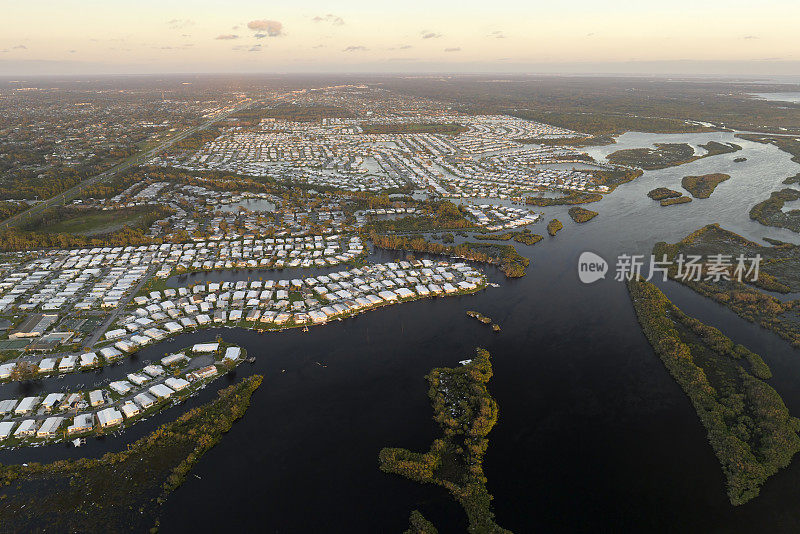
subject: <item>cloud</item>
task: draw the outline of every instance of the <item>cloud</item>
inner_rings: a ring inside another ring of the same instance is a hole
[[[237,39],[240,37],[238,35],[234,34],[221,34],[216,37],[215,40],[232,40]]]
[[[27,46],[21,44],[12,47],[12,50],[27,50]]]
[[[505,39],[506,37],[502,31],[498,30],[491,32],[488,37],[491,37],[499,39]]]
[[[434,39],[442,37],[442,34],[426,30],[422,30],[421,35],[422,39]]]
[[[329,13],[323,16],[314,16],[311,20],[317,23],[322,22],[326,22],[331,24],[334,26],[341,26],[345,24],[344,20],[340,17]]]
[[[190,19],[172,19],[167,22],[167,26],[168,25],[170,29],[179,29],[194,25],[194,21]]]
[[[312,47],[314,49],[324,48],[326,46],[323,44],[319,44]]]
[[[413,48],[412,45],[411,45],[405,44],[407,45],[402,45],[398,48],[401,50],[404,50]]]
[[[277,37],[283,35],[283,26],[281,22],[272,20],[263,19],[261,20],[255,20],[248,22],[247,27],[251,30],[256,31],[256,37],[260,38],[268,36],[271,37]]]
[[[252,52],[256,52],[261,51],[262,47],[262,45],[261,44],[257,44],[253,46],[247,51]]]
[[[456,52],[461,51],[461,47],[449,47],[444,49],[444,52]]]
[[[742,37],[745,40],[752,40],[759,39],[759,37],[754,35],[747,35]]]
[[[352,45],[343,49],[343,51],[348,52],[367,51],[368,49],[367,47],[359,45],[357,46]]]

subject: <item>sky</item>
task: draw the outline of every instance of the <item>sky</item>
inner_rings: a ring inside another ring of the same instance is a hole
[[[542,1],[404,0],[400,2],[352,0],[326,1],[305,0],[267,2],[190,0],[84,1],[0,0],[0,75],[203,72],[527,72],[673,74],[800,74],[800,1],[682,0],[600,0]]]

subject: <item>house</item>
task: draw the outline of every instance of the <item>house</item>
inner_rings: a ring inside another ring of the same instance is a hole
[[[211,353],[216,352],[219,348],[219,343],[200,343],[193,346],[192,351],[196,353]]]
[[[122,380],[120,381],[114,381],[109,384],[109,388],[113,390],[116,393],[120,395],[125,395],[132,390],[132,385],[126,381]]]
[[[101,405],[105,403],[105,399],[104,394],[102,390],[94,390],[89,393],[90,406],[96,406]]]
[[[96,415],[100,426],[104,428],[120,424],[122,421],[122,415],[120,411],[113,407],[109,407],[99,411]]]
[[[12,421],[5,422],[0,422],[0,440],[5,440],[10,436],[13,429],[16,423]]]
[[[170,377],[165,380],[164,384],[169,387],[175,391],[180,391],[184,389],[189,386],[189,382],[181,378],[174,377]]]
[[[119,350],[113,347],[107,347],[100,349],[100,353],[106,360],[110,362],[115,360],[119,358],[123,353]]]
[[[124,415],[128,419],[137,415],[140,413],[140,409],[133,401],[127,401],[121,406],[121,410]]]
[[[216,375],[218,371],[215,365],[209,365],[193,372],[186,376],[191,380],[201,379],[205,379],[210,377]]]
[[[62,417],[53,416],[55,417],[50,417],[45,420],[41,427],[37,430],[36,435],[39,438],[48,438],[56,436],[59,428],[65,419]]]
[[[155,399],[146,393],[141,393],[134,396],[134,400],[144,411],[155,404]]]
[[[35,396],[26,397],[21,401],[14,411],[15,415],[24,415],[30,413],[38,406],[41,401],[41,397]]]
[[[157,384],[151,387],[147,390],[156,397],[160,399],[166,399],[170,397],[174,394],[174,391],[165,385],[163,384]]]
[[[143,372],[150,376],[154,378],[164,374],[164,369],[160,366],[151,364],[144,367]]]
[[[52,411],[53,409],[57,407],[65,396],[64,394],[60,393],[49,393],[44,399],[42,403],[42,407],[48,412]]]
[[[234,361],[239,359],[241,356],[241,347],[228,347],[225,352],[223,359],[224,360]]]
[[[77,356],[65,356],[60,362],[58,368],[59,372],[67,372],[71,371],[75,368],[76,364]]]
[[[14,370],[16,364],[12,363],[0,365],[0,379],[9,378]]]
[[[14,437],[26,437],[34,435],[37,427],[36,425],[36,421],[32,419],[27,419],[22,422],[14,433]]]
[[[187,361],[188,359],[185,355],[181,353],[172,354],[165,357],[161,359],[161,365],[167,366],[176,365],[184,361]]]
[[[0,416],[3,416],[7,414],[12,413],[17,405],[17,401],[13,399],[9,399],[11,400],[6,400],[0,401]]]
[[[93,414],[82,414],[75,417],[72,425],[68,426],[67,430],[67,434],[81,433],[91,431],[93,428]]]
[[[80,366],[83,368],[94,366],[98,363],[98,355],[94,352],[90,352],[80,355]]]

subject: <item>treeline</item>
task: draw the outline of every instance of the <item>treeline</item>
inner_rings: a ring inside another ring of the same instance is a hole
[[[492,240],[507,241],[512,239],[516,242],[527,245],[533,245],[544,239],[541,235],[532,233],[530,229],[526,228],[520,231],[511,231],[500,234],[492,234],[488,233],[484,234],[474,234],[473,238],[481,240]]]
[[[394,250],[404,250],[455,257],[485,263],[498,265],[501,271],[509,278],[523,277],[530,262],[526,257],[520,255],[513,246],[507,245],[476,243],[467,243],[451,246],[428,241],[421,236],[406,236],[371,234],[370,238],[376,247]]]
[[[7,201],[5,202],[0,202],[0,220],[4,220],[10,217],[27,209],[30,205],[25,202],[17,202]]]
[[[625,114],[581,112],[520,110],[508,112],[520,118],[542,122],[579,132],[595,135],[611,136],[629,131],[637,131],[657,133],[687,133],[709,131],[710,129],[678,119],[651,117],[630,116]]]
[[[455,135],[467,131],[466,127],[460,124],[454,123],[399,123],[395,124],[366,124],[360,125],[364,134],[401,134],[424,133]]]
[[[141,228],[124,228],[123,229],[101,237],[88,237],[75,234],[36,232],[23,232],[11,229],[0,230],[0,251],[6,252],[13,251],[24,251],[36,249],[63,248],[71,248],[131,246],[148,245],[158,241],[148,237]]]
[[[264,118],[272,118],[290,121],[303,122],[319,121],[325,118],[351,118],[355,116],[350,110],[340,107],[328,105],[315,105],[303,106],[292,104],[280,104],[272,107],[266,107],[260,106],[240,111],[232,115],[233,118],[241,119],[247,121],[259,121]]]
[[[496,524],[491,505],[492,498],[486,487],[487,480],[482,467],[483,459],[489,444],[487,436],[497,422],[498,406],[489,393],[486,384],[492,376],[492,368],[488,351],[478,348],[472,360],[465,365],[453,368],[436,368],[426,377],[430,388],[428,393],[434,412],[434,420],[439,424],[444,437],[435,440],[427,453],[415,453],[401,448],[384,448],[379,452],[380,470],[401,475],[421,483],[431,483],[445,487],[462,506],[468,516],[469,524],[468,531],[472,533],[505,534],[510,532]]]
[[[415,232],[446,229],[462,229],[475,227],[475,223],[469,220],[459,206],[449,201],[431,201],[419,203],[418,207],[425,210],[426,215],[412,215],[395,219],[391,219],[371,221],[364,226],[365,231],[372,232]],[[372,200],[377,197],[371,197],[370,206],[389,207],[384,204],[372,204]]]
[[[222,129],[217,126],[210,126],[194,133],[189,136],[174,143],[173,147],[182,150],[196,150],[202,148],[207,143],[214,140],[222,134]]]
[[[562,205],[571,205],[595,202],[602,200],[603,196],[600,194],[595,193],[577,192],[572,191],[561,197],[550,198],[546,197],[527,197],[524,202],[528,205],[533,205],[542,207]]]
[[[768,367],[759,357],[741,345],[737,345],[717,330],[687,316],[671,303],[655,285],[641,279],[628,282],[629,292],[644,334],[671,374],[690,398],[708,434],[708,438],[726,476],[729,500],[734,505],[742,505],[758,495],[762,484],[772,475],[789,464],[794,454],[800,451],[800,420],[791,416],[778,393],[761,379],[771,377]],[[749,362],[750,373],[738,361],[743,358]]]

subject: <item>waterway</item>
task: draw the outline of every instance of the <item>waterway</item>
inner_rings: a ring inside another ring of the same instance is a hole
[[[245,364],[192,399],[124,433],[74,449],[63,446],[0,452],[0,462],[40,461],[116,450],[187,408],[210,399],[218,387],[253,372],[266,376],[245,417],[209,452],[163,507],[160,532],[270,531],[275,532],[402,532],[410,511],[417,508],[444,533],[465,531],[464,514],[443,489],[423,486],[379,471],[377,455],[383,445],[425,451],[439,432],[431,417],[424,376],[432,367],[456,365],[480,345],[492,352],[494,375],[488,386],[500,405],[499,423],[491,433],[485,466],[498,523],[518,533],[564,531],[797,532],[800,528],[800,458],[768,481],[757,499],[734,509],[727,501],[723,474],[689,400],[667,372],[641,332],[623,284],[609,278],[583,286],[576,276],[577,257],[585,250],[595,251],[613,264],[620,253],[648,253],[655,241],[675,241],[713,221],[756,241],[766,236],[798,244],[799,234],[762,226],[748,218],[749,207],[783,186],[780,181],[800,171],[800,166],[777,148],[733,138],[732,134],[649,135],[632,133],[621,136],[617,145],[589,149],[598,161],[614,150],[647,146],[661,142],[688,142],[694,146],[711,140],[736,142],[743,151],[705,158],[677,167],[648,172],[590,207],[601,215],[583,225],[574,224],[563,207],[536,208],[546,215],[532,230],[543,235],[545,221],[558,216],[565,229],[532,247],[516,246],[533,261],[526,277],[507,281],[495,268],[487,268],[491,280],[502,285],[470,296],[424,300],[386,308],[311,329],[261,334],[246,330],[218,329],[183,335],[143,350],[140,362],[218,335],[246,347],[256,364]],[[762,355],[775,374],[771,382],[794,415],[800,415],[800,353],[775,335],[739,318],[727,309],[673,282],[659,284],[678,306]],[[716,172],[732,175],[708,199],[662,208],[645,195],[659,185],[679,190],[681,177]],[[470,308],[488,315],[503,328],[498,335],[465,315]],[[388,261],[404,254],[378,251],[368,261]]]

